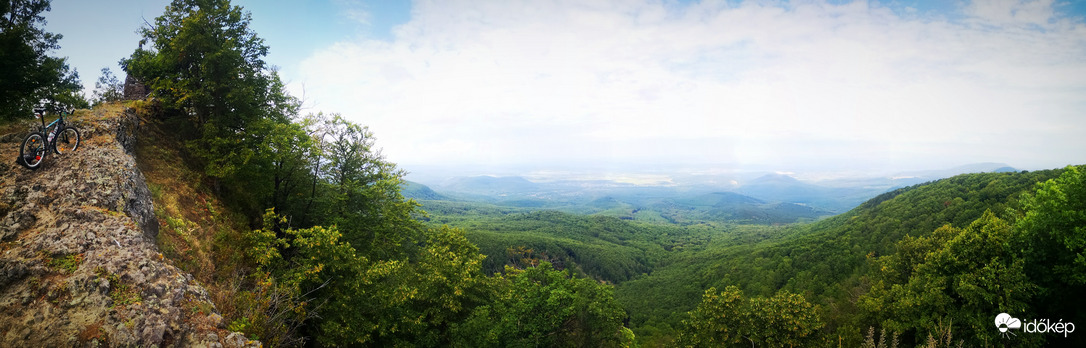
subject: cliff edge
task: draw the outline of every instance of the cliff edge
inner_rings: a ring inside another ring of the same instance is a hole
[[[20,142],[29,131],[29,125],[0,136],[0,224],[0,346],[16,347],[83,346],[159,346],[236,347],[261,345],[224,329],[222,319],[204,288],[190,275],[171,265],[154,244],[158,226],[147,185],[132,156],[132,150],[139,134],[139,120],[133,112],[107,108],[77,112],[68,123],[80,129],[83,139],[78,149],[68,154],[49,156],[38,170],[29,170],[15,163]]]

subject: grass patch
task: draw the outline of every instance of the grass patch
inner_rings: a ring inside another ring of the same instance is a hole
[[[127,216],[123,212],[107,209],[95,206],[85,205],[81,206],[82,209],[97,211],[110,216],[115,217],[122,217]]]
[[[156,216],[159,220],[160,228],[156,243],[163,254],[172,264],[191,274],[207,289],[215,307],[219,309],[224,319],[233,320],[240,316],[234,301],[239,288],[238,279],[244,279],[249,269],[244,263],[244,244],[243,233],[249,229],[245,218],[222,203],[207,185],[209,181],[201,169],[192,166],[183,153],[184,146],[157,117],[152,116],[156,109],[153,103],[138,101],[130,104],[136,111],[141,120],[141,128],[135,154],[137,165],[143,173],[151,192]],[[195,308],[200,312],[210,312],[209,308]]]
[[[98,278],[107,280],[110,284],[109,296],[113,301],[112,308],[125,306],[141,302],[142,298],[136,288],[132,285],[122,281],[118,275],[109,272],[99,266],[95,271]]]
[[[211,314],[214,308],[212,304],[208,302],[200,301],[192,301],[192,304],[190,308],[190,311],[195,314],[204,315]]]
[[[163,194],[163,190],[162,186],[154,183],[148,183],[148,186],[150,191],[152,195],[152,199],[157,200],[161,199]]]
[[[47,265],[61,273],[66,273],[70,274],[75,272],[79,265],[82,264],[84,258],[83,254],[69,254],[55,258],[51,258],[47,257],[46,262]]]

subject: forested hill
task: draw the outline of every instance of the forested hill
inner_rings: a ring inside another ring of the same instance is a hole
[[[764,247],[743,257],[733,257],[733,261],[715,266],[710,274],[719,278],[721,283],[741,283],[741,279],[771,278],[775,286],[764,289],[752,286],[747,289],[759,293],[778,288],[807,292],[817,296],[827,291],[836,291],[835,285],[847,278],[857,274],[867,257],[875,257],[895,252],[895,243],[907,235],[918,237],[927,236],[943,225],[965,227],[989,210],[1004,219],[1013,219],[1020,206],[1019,199],[1022,194],[1031,192],[1036,184],[1057,176],[1062,170],[1046,170],[1032,172],[967,174],[895,190],[873,198],[847,213],[807,225],[796,226],[792,232],[794,237],[783,240],[778,244]],[[777,267],[767,268],[753,259],[764,258]]]
[[[551,211],[529,211],[505,206],[425,200],[431,224],[461,227],[487,258],[482,263],[487,273],[501,270],[503,265],[518,267],[545,260],[585,276],[616,284],[616,298],[630,316],[630,326],[643,346],[665,345],[693,329],[687,323],[706,290],[731,288],[754,301],[787,301],[793,293],[810,306],[804,314],[820,325],[820,329],[788,333],[754,332],[750,334],[782,335],[802,344],[831,344],[839,336],[846,342],[861,343],[869,326],[900,333],[902,342],[922,342],[928,333],[938,334],[936,324],[952,320],[960,324],[952,327],[970,342],[983,342],[985,332],[964,325],[980,321],[962,314],[935,311],[929,321],[901,325],[897,317],[881,315],[876,305],[890,299],[885,295],[869,295],[878,280],[889,277],[904,282],[911,274],[884,274],[882,267],[871,267],[896,260],[917,240],[951,239],[947,231],[962,239],[983,228],[973,226],[977,220],[983,225],[1015,222],[1030,209],[1026,199],[1036,194],[1038,183],[1059,178],[1065,169],[1035,171],[965,174],[895,190],[875,197],[848,212],[812,223],[774,226],[708,221],[680,224],[646,221],[630,221],[604,215],[588,215]],[[777,320],[782,313],[772,312],[750,320]],[[964,307],[950,289],[947,302]],[[1028,233],[1024,227],[1014,233]]]
[[[798,294],[818,306],[826,341],[838,339],[859,343],[870,326],[900,333],[903,343],[923,342],[927,335],[953,331],[954,337],[975,345],[999,337],[989,328],[992,317],[1000,311],[1028,312],[1086,321],[1077,307],[1053,307],[1052,289],[1083,288],[1070,276],[1050,277],[1038,267],[1023,267],[1023,261],[1044,260],[1056,268],[1072,267],[1074,255],[1082,253],[1082,244],[1061,245],[1036,226],[1054,223],[1039,216],[1081,216],[1057,228],[1083,234],[1082,203],[1070,202],[1046,208],[1042,197],[1062,196],[1084,195],[1081,168],[1030,172],[967,174],[896,190],[879,196],[846,213],[811,224],[794,226],[755,243],[741,243],[727,234],[714,236],[704,248],[669,255],[650,275],[619,284],[616,296],[631,314],[632,329],[640,336],[668,337],[688,316],[675,314],[695,309],[701,291],[730,287],[747,296],[772,296],[784,293]],[[936,260],[951,269],[931,270]],[[1032,235],[1046,241],[1042,243],[1029,242]],[[1002,288],[1017,292],[1013,294],[1002,293]],[[941,305],[921,305],[930,300]]]

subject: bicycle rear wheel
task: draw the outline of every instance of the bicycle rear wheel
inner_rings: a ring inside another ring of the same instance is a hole
[[[25,138],[20,148],[20,157],[22,160],[24,166],[33,169],[38,168],[42,162],[46,152],[47,146],[45,138],[41,133],[32,133]]]
[[[55,151],[59,154],[64,154],[77,149],[80,144],[80,133],[76,128],[70,127],[65,127],[57,136],[55,140]]]

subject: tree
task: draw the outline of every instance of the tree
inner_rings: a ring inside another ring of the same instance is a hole
[[[359,250],[381,258],[394,257],[401,251],[401,247],[421,240],[418,229],[411,226],[419,226],[413,215],[418,204],[410,200],[405,200],[400,191],[405,173],[386,160],[375,148],[373,135],[366,127],[352,123],[335,113],[323,126],[321,177],[326,180],[327,196],[325,202],[326,224],[336,224],[345,232],[347,240]]]
[[[1080,309],[1086,308],[1086,300],[1082,296],[1068,295],[1086,293],[1086,166],[1067,166],[1059,177],[1037,184],[1035,193],[1023,196],[1023,215],[1017,220],[1018,244],[1023,251],[1026,267],[1025,272],[1038,287],[1039,298],[1034,302],[1036,313],[1052,318],[1061,318],[1068,322],[1086,322],[1086,313]],[[1086,335],[1071,335],[1067,344],[1081,346],[1086,343]]]
[[[310,162],[317,160],[314,157],[317,150],[314,145],[314,139],[307,134],[304,128],[304,124],[296,123],[276,123],[270,125],[270,129],[263,138],[265,145],[260,148],[265,150],[264,156],[267,160],[268,169],[259,172],[271,177],[270,182],[260,186],[271,188],[270,200],[264,204],[290,216],[302,216],[301,206],[306,198],[304,185],[310,181],[313,174],[309,170]]]
[[[293,229],[285,227],[286,219],[276,214],[271,208],[263,215],[263,227],[248,234],[247,239],[250,246],[247,250],[247,255],[258,267],[253,275],[257,280],[254,289],[239,294],[239,300],[248,301],[248,313],[244,320],[247,335],[262,337],[269,345],[291,345],[305,342],[299,332],[308,321],[316,318],[321,309],[330,299],[326,294],[333,288],[346,287],[356,281],[367,259],[358,256],[350,245],[340,240],[341,235],[335,227],[327,228],[319,226],[303,229]]]
[[[763,344],[774,347],[795,346],[802,346],[809,341],[816,330],[820,329],[823,325],[816,308],[809,303],[800,295],[783,291],[770,298],[755,297],[744,300],[742,291],[734,286],[729,286],[723,291],[718,293],[714,287],[705,291],[702,301],[695,310],[688,313],[688,319],[682,321],[683,327],[676,342],[679,347],[709,347],[730,346],[741,347],[754,344]]]
[[[107,102],[113,102],[123,100],[123,85],[119,79],[115,76],[109,68],[103,68],[101,71],[102,74],[97,81],[95,85],[95,89],[93,93],[93,102],[95,105]]]
[[[49,0],[12,0],[0,2],[0,119],[10,120],[30,116],[32,106],[44,100],[47,108],[54,112],[72,107],[85,107],[86,102],[79,93],[82,89],[77,72],[71,69],[64,58],[52,57],[47,54],[60,47],[58,43],[63,35],[44,32],[45,19],[41,14],[51,9]]]
[[[245,319],[249,333],[269,338],[272,344],[298,343],[301,329],[315,336],[319,344],[327,346],[358,344],[384,346],[418,345],[423,346],[449,346],[452,335],[449,330],[464,319],[479,304],[490,299],[492,282],[482,274],[480,267],[483,256],[464,236],[464,231],[445,227],[427,231],[425,244],[417,255],[409,255],[416,261],[373,259],[359,253],[345,241],[337,228],[314,227],[298,229],[285,227],[286,219],[269,208],[264,217],[264,227],[248,234],[248,256],[258,266],[255,275],[259,280],[255,289],[241,294],[246,298],[261,298]]]
[[[1038,184],[1036,192],[1023,198],[1025,214],[1016,224],[1023,232],[1024,240],[1029,246],[1031,262],[1040,262],[1055,278],[1059,278],[1072,285],[1086,285],[1086,167],[1068,166],[1061,176]]]
[[[743,292],[734,286],[729,286],[723,291],[718,293],[715,287],[705,291],[702,297],[702,302],[692,311],[688,313],[689,319],[682,321],[684,327],[676,341],[677,345],[687,347],[705,347],[731,345],[735,345],[748,338],[745,326],[748,320],[747,315],[744,311]]]
[[[969,345],[986,345],[999,340],[998,332],[991,329],[994,313],[1029,313],[1031,300],[1036,292],[1036,286],[1026,277],[1024,260],[1014,239],[1014,231],[1011,225],[987,210],[982,216],[963,230],[948,225],[938,229],[928,236],[916,238],[908,237],[897,243],[898,252],[875,259],[873,268],[878,271],[870,292],[860,298],[860,307],[880,321],[883,328],[906,334],[903,338],[906,343],[922,343],[928,334],[953,329],[955,338],[963,338]]]
[[[451,329],[466,318],[473,308],[491,298],[492,281],[481,272],[480,265],[483,257],[464,236],[462,230],[443,228],[427,231],[425,245],[417,255],[412,255],[418,261],[398,260],[371,260],[362,268],[362,272],[349,278],[342,278],[350,285],[330,288],[329,297],[331,301],[326,310],[321,313],[323,319],[319,324],[318,342],[327,346],[342,344],[358,344],[376,346],[450,346],[452,336]]]
[[[569,271],[557,271],[547,262],[543,262],[538,266],[520,270],[508,268],[506,275],[497,278],[495,298],[489,303],[475,308],[465,322],[454,329],[455,345],[469,347],[612,347],[632,344],[632,332],[623,326],[622,321],[626,316],[624,311],[614,300],[612,288],[593,280],[573,277]]]
[[[765,342],[768,346],[785,347],[805,346],[813,336],[814,332],[824,326],[815,307],[806,301],[803,296],[785,291],[782,291],[770,298],[758,297],[751,298],[749,302],[752,328],[750,332],[752,339],[756,342]]]
[[[174,117],[189,121],[179,123],[178,131],[189,141],[188,148],[191,154],[203,161],[206,173],[216,178],[229,178],[244,167],[257,153],[257,147],[263,143],[259,130],[266,130],[269,126],[260,122],[286,123],[297,114],[299,102],[286,93],[277,73],[262,61],[269,49],[250,27],[251,16],[237,6],[232,6],[228,0],[174,0],[162,16],[157,17],[153,26],[141,28],[141,47],[120,63],[125,71],[146,84]],[[150,49],[141,48],[144,43],[150,43]]]
[[[228,0],[174,0],[156,20],[153,26],[139,29],[142,36],[141,47],[135,51],[130,58],[121,61],[125,70],[143,80],[166,105],[181,110],[199,126],[212,122],[224,127],[243,128],[261,106],[265,98],[260,98],[267,90],[268,83],[263,58],[269,50],[249,27],[250,15],[237,6],[232,6]],[[149,42],[152,48],[148,50],[142,48],[144,42]]]

